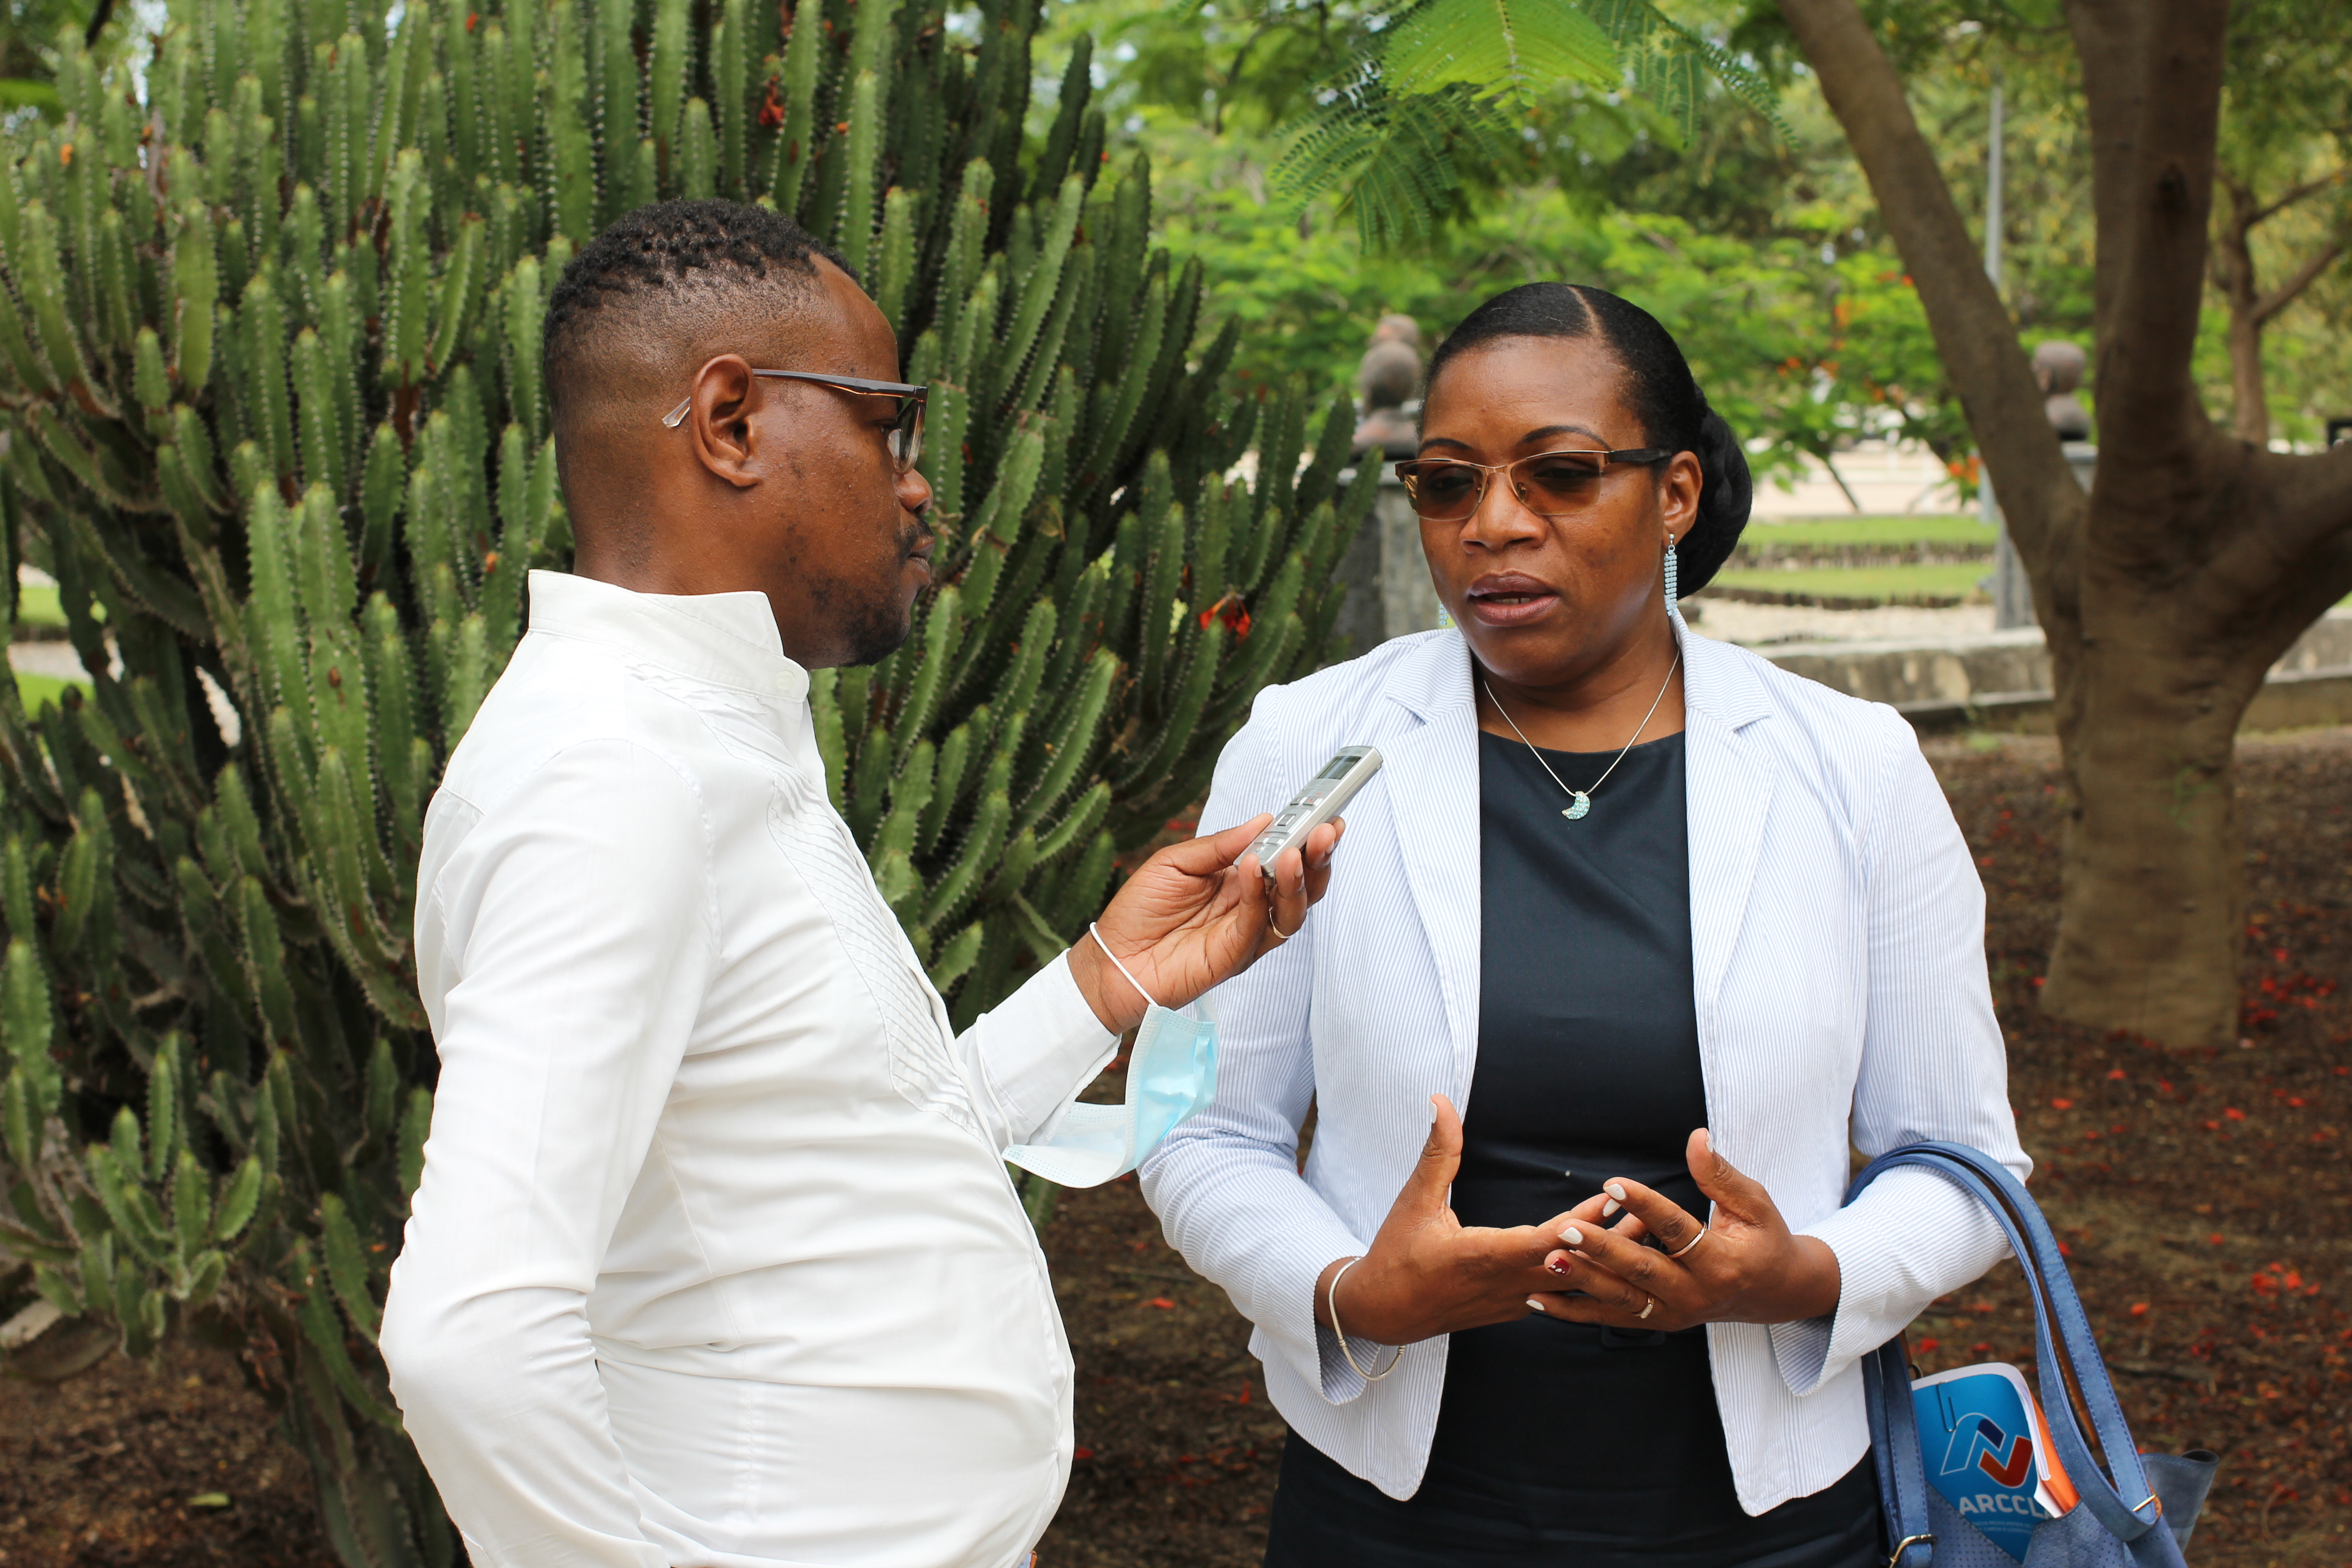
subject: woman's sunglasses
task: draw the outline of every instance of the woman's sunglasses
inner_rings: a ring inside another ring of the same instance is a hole
[[[885,439],[898,472],[905,473],[919,459],[928,387],[823,374],[754,368],[751,374],[759,377],[803,381],[860,396],[885,396],[896,399],[895,420]],[[674,429],[684,420],[693,402],[690,395],[662,418],[663,426]]]
[[[1541,453],[1503,465],[1481,465],[1453,459],[1402,460],[1393,466],[1415,512],[1423,520],[1439,522],[1465,521],[1475,514],[1486,493],[1492,474],[1506,474],[1516,499],[1536,514],[1548,517],[1574,517],[1591,509],[1598,499],[1601,479],[1611,465],[1648,466],[1671,459],[1675,453],[1659,448],[1612,450],[1564,450]]]

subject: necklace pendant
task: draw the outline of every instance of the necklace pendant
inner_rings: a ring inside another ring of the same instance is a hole
[[[1582,819],[1590,811],[1590,801],[1588,793],[1571,791],[1572,804],[1562,810],[1561,815],[1569,820]]]

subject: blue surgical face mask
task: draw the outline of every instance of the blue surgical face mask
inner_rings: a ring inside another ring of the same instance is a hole
[[[1125,1100],[1121,1105],[1074,1104],[1064,1113],[1053,1135],[1043,1143],[1018,1145],[1005,1152],[1007,1161],[1065,1186],[1084,1187],[1101,1184],[1135,1169],[1177,1126],[1210,1105],[1216,1088],[1217,1027],[1202,1001],[1180,1013],[1151,1002],[1129,1058]],[[1115,955],[1112,963],[1150,1000]]]

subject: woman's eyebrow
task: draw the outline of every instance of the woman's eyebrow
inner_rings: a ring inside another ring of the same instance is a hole
[[[1520,437],[1518,445],[1526,446],[1563,434],[1578,434],[1591,438],[1606,448],[1607,441],[1599,432],[1578,424],[1554,424],[1534,429]],[[1421,449],[1424,451],[1433,447],[1447,447],[1467,451],[1475,449],[1468,443],[1446,437],[1429,437],[1421,441]]]
[[[1520,445],[1528,445],[1562,434],[1580,434],[1600,442],[1605,447],[1608,442],[1599,432],[1578,424],[1553,424],[1529,431],[1520,438]]]

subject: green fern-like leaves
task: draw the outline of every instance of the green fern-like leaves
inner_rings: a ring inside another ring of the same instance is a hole
[[[1548,95],[1567,82],[1604,89],[1630,88],[1657,109],[1668,134],[1685,144],[1695,135],[1707,76],[1789,136],[1768,83],[1727,51],[1643,0],[1416,0],[1379,34],[1379,44],[1318,95],[1317,107],[1288,126],[1288,141],[1272,174],[1275,191],[1296,208],[1333,191],[1354,214],[1366,248],[1385,249],[1413,242],[1465,211],[1466,185],[1506,177],[1528,158],[1527,122]]]
[[[1298,207],[1328,192],[1341,192],[1343,205],[1352,209],[1367,249],[1388,249],[1423,239],[1440,224],[1462,212],[1465,199],[1465,166],[1488,173],[1525,160],[1519,121],[1499,101],[1456,82],[1434,93],[1394,94],[1378,76],[1370,72],[1300,124],[1272,174],[1277,195]]]
[[[1423,0],[1385,33],[1381,65],[1390,90],[1400,95],[1430,94],[1450,85],[1462,84],[1481,99],[1505,98],[1526,110],[1559,82],[1572,80],[1601,87],[1614,86],[1622,71],[1612,39],[1571,0]]]
[[[1766,119],[1786,141],[1794,137],[1780,116],[1777,100],[1764,79],[1717,45],[1671,19],[1646,0],[1580,0],[1584,12],[1609,38],[1630,70],[1634,89],[1661,110],[1679,141],[1686,145],[1696,135],[1705,78],[1711,73],[1731,96]]]

